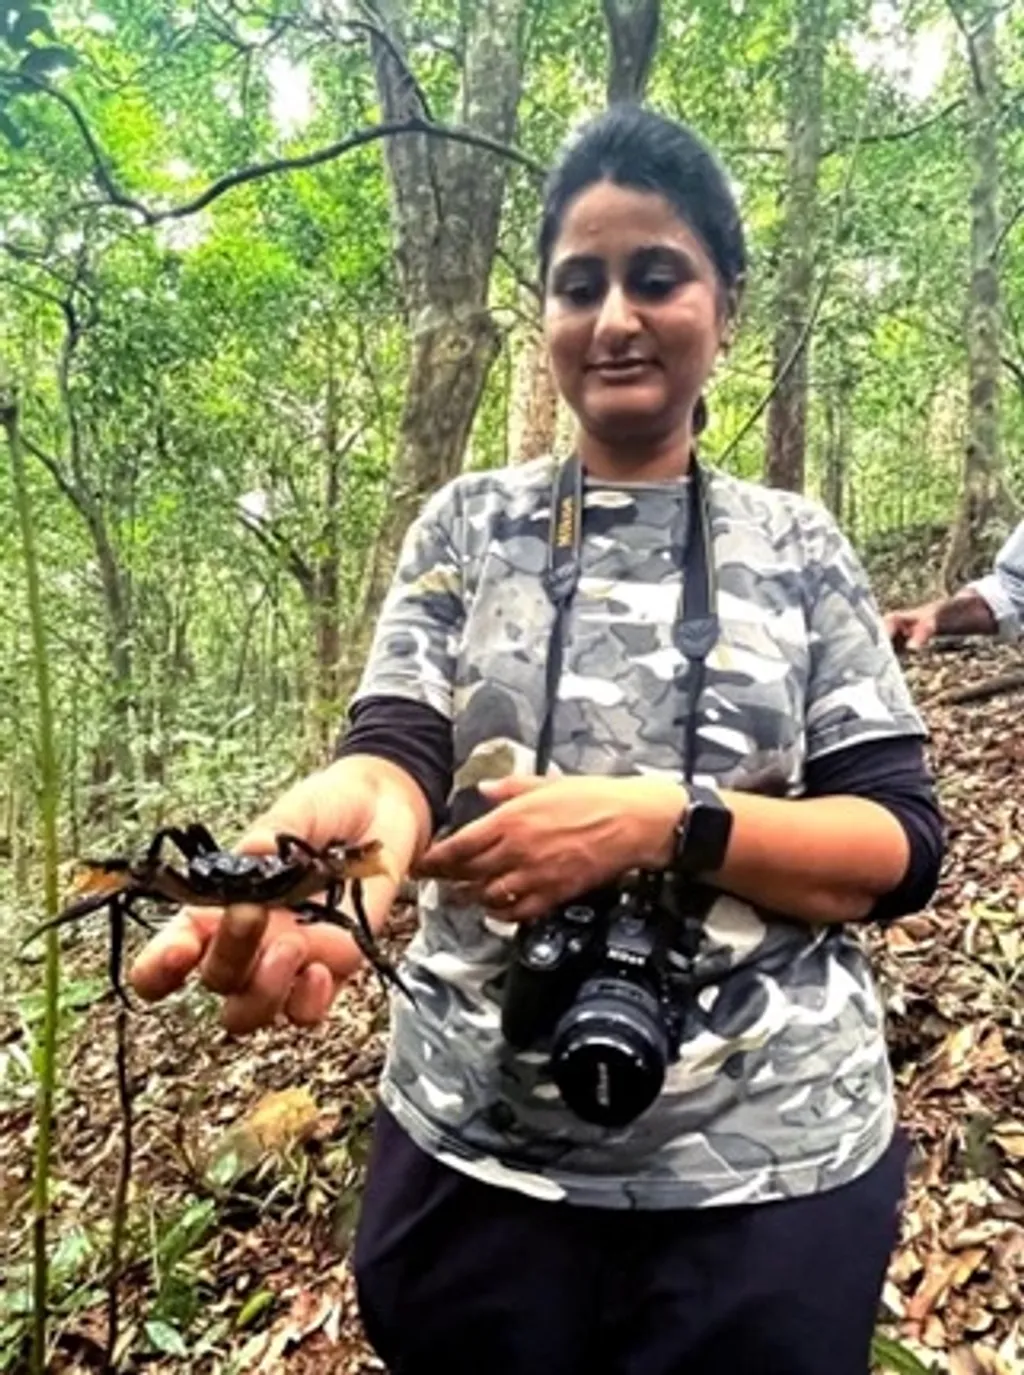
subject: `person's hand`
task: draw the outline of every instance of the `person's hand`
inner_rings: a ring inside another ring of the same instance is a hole
[[[460,902],[481,904],[504,921],[535,920],[567,900],[612,881],[631,868],[660,868],[669,862],[674,828],[686,805],[686,791],[670,781],[646,777],[544,777],[516,775],[479,784],[481,792],[496,806],[486,815],[432,846],[416,866],[415,875],[452,881]]]
[[[147,1001],[158,1001],[180,987],[194,970],[208,988],[224,996],[222,1022],[229,1031],[242,1034],[272,1023],[282,1013],[296,1025],[312,1025],[325,1017],[341,983],[360,965],[361,957],[352,939],[339,928],[325,923],[301,924],[290,911],[246,904],[223,909],[201,908],[183,910],[142,949],[129,974],[137,994]],[[300,781],[252,825],[237,849],[250,854],[274,853],[277,833],[292,833],[319,847],[341,836],[351,844],[368,840],[374,812],[372,794],[339,788],[336,774],[330,768]],[[387,911],[395,884],[388,878],[365,880],[368,908]],[[391,891],[374,893],[375,884]]]
[[[915,650],[921,649],[933,639],[938,630],[937,615],[938,603],[930,603],[919,607],[897,610],[884,615],[884,623],[887,634],[897,650],[904,648]]]

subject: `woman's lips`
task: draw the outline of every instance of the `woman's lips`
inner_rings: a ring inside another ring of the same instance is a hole
[[[653,371],[657,366],[653,361],[644,359],[631,359],[593,364],[589,370],[594,373],[604,382],[614,385],[623,385],[640,380]]]

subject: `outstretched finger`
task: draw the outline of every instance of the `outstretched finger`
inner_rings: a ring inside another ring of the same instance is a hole
[[[335,995],[336,985],[329,969],[325,964],[317,962],[310,964],[300,971],[295,980],[284,1009],[286,1015],[295,1025],[310,1026],[318,1024],[327,1016]]]
[[[260,955],[260,949],[269,919],[269,908],[254,904],[236,904],[225,908],[200,967],[200,975],[204,984],[214,992],[223,994],[238,993],[246,986],[254,970]]]
[[[148,942],[133,962],[128,980],[138,995],[146,1001],[158,1001],[180,988],[202,958],[215,926],[214,914],[208,909],[201,914],[181,912],[174,916],[162,930]]]
[[[235,992],[225,998],[222,1011],[222,1022],[226,1029],[235,1034],[245,1034],[272,1024],[285,1007],[307,955],[304,943],[293,936],[271,941],[261,953],[246,983],[244,991]]]

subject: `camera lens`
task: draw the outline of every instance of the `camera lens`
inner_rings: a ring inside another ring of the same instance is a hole
[[[590,979],[555,1029],[551,1054],[552,1074],[566,1104],[581,1119],[607,1127],[625,1126],[651,1105],[662,1089],[668,1058],[668,1043],[657,998],[646,988],[622,979]]]

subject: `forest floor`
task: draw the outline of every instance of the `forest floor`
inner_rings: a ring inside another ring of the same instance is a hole
[[[362,1343],[346,1259],[384,1034],[382,999],[377,983],[362,977],[343,993],[329,1022],[317,1030],[272,1029],[240,1042],[217,1029],[210,1000],[194,990],[130,1019],[130,1059],[135,1121],[135,1154],[122,1300],[123,1369],[150,1372],[292,1372],[296,1375],[355,1375],[382,1369]],[[1017,1375],[1024,1370],[1024,1174],[1024,695],[1010,693],[968,706],[942,703],[945,690],[1023,666],[1019,650],[973,644],[914,657],[907,671],[932,733],[931,751],[951,829],[951,851],[939,892],[928,910],[869,938],[888,1009],[889,1035],[905,1124],[915,1144],[903,1233],[884,1293],[890,1368],[967,1375]],[[121,1138],[114,1063],[115,1005],[104,989],[102,926],[78,938],[67,954],[62,1080],[56,1115],[56,1177],[52,1239],[56,1249],[55,1373],[99,1369],[105,1331],[104,1258]],[[0,1005],[0,1372],[13,1370],[25,1299],[17,1263],[26,1258],[32,1103],[25,1027],[37,1025],[39,970],[21,968],[20,985]]]

